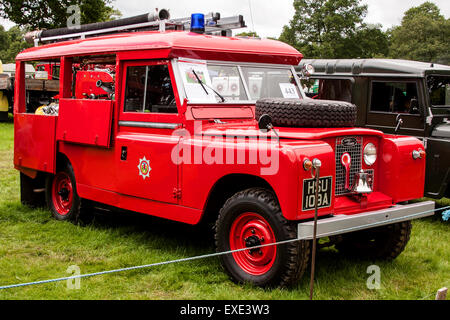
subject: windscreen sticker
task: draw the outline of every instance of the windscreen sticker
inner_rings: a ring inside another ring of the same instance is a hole
[[[284,98],[290,98],[299,99],[299,95],[295,85],[290,83],[279,83],[282,94]]]
[[[182,59],[184,60],[179,59],[178,63],[183,80],[183,82],[187,96],[190,102],[211,103],[216,103],[215,93],[209,88],[212,86],[211,80],[207,66],[206,61],[200,60]]]
[[[262,89],[263,79],[262,77],[249,77],[248,79],[250,94],[252,99],[255,100],[259,99],[261,96]]]

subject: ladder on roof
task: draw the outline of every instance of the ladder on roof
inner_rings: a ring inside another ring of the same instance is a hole
[[[80,39],[84,39],[104,35],[108,35],[128,32],[151,31],[158,31],[163,32],[169,30],[190,30],[191,26],[191,17],[172,19],[170,17],[169,11],[165,9],[157,10],[155,12],[127,18],[105,22],[82,25],[77,28],[64,28],[49,30],[41,30],[28,32],[25,36],[26,41],[35,45],[52,43]],[[205,15],[205,34],[225,36],[232,36],[232,30],[246,27],[244,19],[242,15],[226,17],[222,18],[220,14],[212,12]]]

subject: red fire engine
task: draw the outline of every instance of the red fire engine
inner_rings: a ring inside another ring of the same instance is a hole
[[[330,237],[340,250],[378,258],[393,259],[402,252],[410,237],[412,219],[432,215],[434,202],[407,203],[423,196],[425,169],[425,153],[421,141],[410,137],[386,135],[379,131],[352,127],[356,116],[356,106],[341,102],[309,100],[305,97],[294,68],[303,57],[298,51],[278,41],[230,37],[229,29],[244,25],[242,17],[222,18],[213,14],[204,21],[201,15],[194,15],[194,21],[149,19],[132,21],[133,29],[140,25],[143,29],[127,33],[126,23],[103,26],[103,30],[63,30],[58,37],[50,30],[32,35],[36,43],[48,43],[24,51],[17,56],[17,76],[15,90],[15,142],[14,165],[21,173],[21,202],[37,206],[45,198],[54,217],[59,220],[72,220],[89,213],[93,203],[101,204],[194,225],[204,221],[215,221],[217,251],[249,249],[223,256],[221,260],[227,273],[237,282],[250,282],[261,286],[290,284],[298,280],[308,265],[316,204],[318,210],[317,237]],[[52,102],[27,100],[24,67],[29,62],[55,63],[60,66],[59,94]],[[301,241],[257,249],[251,248],[296,238]],[[319,189],[314,184],[320,171]]]

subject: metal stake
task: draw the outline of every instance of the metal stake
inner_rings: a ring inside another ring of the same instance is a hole
[[[318,199],[320,179],[320,172],[321,162],[317,159],[313,159],[313,167],[315,170],[316,185],[315,196],[315,214],[314,218],[313,241],[312,255],[311,268],[310,291],[310,300],[313,300],[314,288],[315,270],[315,266],[317,246],[317,233],[318,211]]]

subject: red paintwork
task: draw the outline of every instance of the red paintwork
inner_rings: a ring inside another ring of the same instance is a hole
[[[270,40],[257,40],[204,35],[179,31],[157,32],[153,31],[106,36],[82,40],[64,42],[28,49],[18,55],[16,59],[20,61],[35,60],[52,57],[75,56],[121,52],[133,52],[137,51],[142,54],[148,51],[147,59],[153,55],[155,49],[166,50],[166,56],[161,56],[157,58],[167,58],[180,57],[213,60],[238,61],[244,62],[257,60],[259,62],[294,65],[298,65],[302,57],[300,53],[290,46],[281,42]]]
[[[273,231],[268,222],[260,215],[256,213],[244,213],[239,216],[236,219],[232,224],[229,236],[230,250],[233,251],[249,247],[246,242],[252,237],[258,241],[250,246],[255,246],[266,245],[277,242]],[[272,246],[268,247],[264,247],[260,249],[244,251],[233,253],[234,260],[246,272],[254,276],[259,276],[264,274],[270,270],[275,261],[277,251],[276,246]]]
[[[77,74],[77,82],[76,80],[77,85],[75,91],[75,97],[78,99],[86,99],[89,95],[93,94],[97,96],[98,95],[106,95],[106,92],[102,89],[96,86],[98,80],[101,80],[103,82],[113,82],[111,75],[105,72],[89,71],[78,71]]]
[[[255,115],[252,107],[248,106],[242,106],[222,107],[212,106],[210,107],[190,107],[189,110],[192,114],[192,119],[198,120],[211,119],[254,119]]]
[[[111,139],[110,139],[112,123],[113,105],[113,101],[101,100],[65,99],[60,99],[60,110],[56,134],[56,139],[62,141],[102,147],[109,147]]]
[[[181,100],[177,86],[173,85],[179,114],[160,114],[123,112],[126,74],[126,67],[153,64],[168,64],[171,81],[175,85],[175,75],[170,59],[174,57],[279,64],[298,64],[302,56],[294,48],[276,41],[217,37],[180,32],[145,32],[117,35],[53,44],[26,50],[18,56],[15,92],[15,167],[32,177],[39,171],[56,174],[56,154],[63,154],[73,166],[79,196],[120,208],[196,225],[201,220],[214,189],[224,179],[238,175],[242,179],[251,176],[258,177],[274,190],[285,219],[296,221],[313,218],[314,210],[302,211],[303,181],[311,178],[311,172],[303,169],[304,160],[318,158],[322,161],[321,176],[333,176],[332,191],[335,187],[336,160],[334,151],[337,136],[362,136],[365,145],[371,141],[378,149],[378,161],[369,168],[363,162],[363,169],[374,169],[374,192],[362,201],[332,193],[331,206],[319,209],[319,216],[334,214],[357,214],[365,211],[386,208],[399,202],[422,197],[426,159],[412,160],[412,151],[424,147],[416,138],[386,136],[380,131],[357,128],[276,128],[281,140],[269,146],[268,155],[279,154],[278,172],[266,176],[261,172],[272,168],[267,164],[242,162],[262,150],[257,140],[268,136],[259,130],[255,118],[255,106],[250,104],[220,105],[194,105]],[[61,70],[60,89],[60,117],[48,117],[25,114],[24,62],[51,59],[60,59]],[[116,54],[115,101],[80,99],[72,99],[72,58],[90,54]],[[199,154],[217,155],[210,145],[224,142],[223,154],[235,159],[234,164],[197,162],[195,156]],[[177,124],[173,129],[137,128],[118,125],[124,121],[151,122]],[[172,150],[178,151],[179,156],[188,156],[188,150],[192,150],[193,162],[180,164],[172,162]],[[150,172],[143,170],[142,161],[149,161]],[[127,160],[121,160],[123,148],[127,148]],[[213,122],[217,117],[226,122],[221,124]],[[250,223],[247,219],[236,232]],[[271,131],[270,136],[275,140],[275,134]]]
[[[36,70],[43,67],[45,69],[41,71],[46,71],[48,75],[47,81],[48,80],[53,80],[53,77],[55,69],[59,64],[50,63],[47,63],[43,64],[39,64],[36,66]],[[57,80],[59,79],[54,79]]]
[[[54,117],[49,117],[37,115],[25,114],[15,114],[14,119],[15,125],[14,129],[15,133],[14,148],[14,163],[16,167],[26,168],[49,173],[54,173],[56,166],[56,141],[55,136],[57,119]]]
[[[421,149],[424,150],[423,144],[415,138],[409,137],[402,137],[386,135],[379,147],[383,149],[383,153],[379,158],[379,171],[385,174],[379,175],[380,183],[387,194],[393,198],[393,202],[396,203],[423,197],[425,181],[425,158],[414,160],[412,157],[412,151]]]

